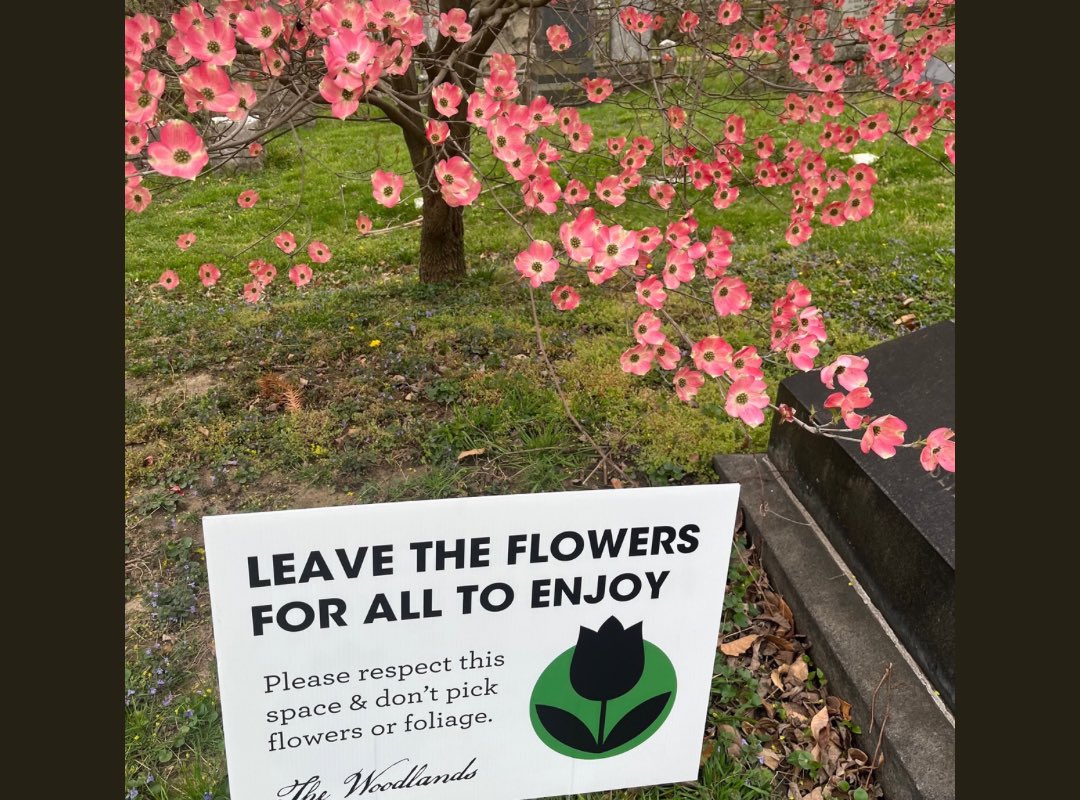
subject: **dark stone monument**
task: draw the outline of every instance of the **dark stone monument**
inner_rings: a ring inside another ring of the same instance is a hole
[[[782,423],[777,415],[771,433],[767,457],[818,524],[950,708],[955,708],[955,476],[939,469],[928,475],[919,462],[919,451],[902,447],[891,460],[861,453],[858,443],[818,437],[792,424]],[[893,413],[908,423],[907,442],[938,427],[955,427],[955,323],[946,321],[880,345],[861,354],[869,359],[868,375],[874,403],[861,414]],[[787,403],[805,420],[811,407],[820,408],[827,393],[817,370],[788,378],[780,384],[776,403]],[[819,412],[819,421],[826,422],[830,414]]]
[[[544,95],[555,105],[574,105],[588,102],[581,82],[582,78],[596,76],[593,51],[595,37],[592,0],[564,0],[555,7],[545,6],[534,11],[532,49],[527,78],[530,95]],[[548,43],[547,30],[556,25],[564,25],[571,40],[570,48],[562,52],[554,52]]]

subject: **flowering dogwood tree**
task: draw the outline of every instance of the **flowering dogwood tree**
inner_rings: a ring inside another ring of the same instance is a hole
[[[721,226],[699,231],[695,205],[727,209],[750,191],[788,205],[785,241],[796,248],[824,228],[855,224],[873,214],[876,170],[851,156],[858,144],[890,137],[918,150],[950,174],[955,163],[955,104],[953,82],[926,79],[933,54],[954,44],[953,0],[807,0],[757,5],[729,0],[626,0],[612,11],[621,34],[637,42],[645,65],[598,56],[599,72],[579,80],[586,104],[619,103],[635,110],[640,122],[628,135],[595,142],[587,111],[557,106],[530,88],[521,69],[531,58],[556,57],[574,44],[567,26],[555,25],[518,53],[499,38],[513,17],[561,0],[226,0],[204,3],[163,1],[125,19],[125,206],[141,214],[152,201],[147,174],[189,182],[229,159],[259,152],[263,142],[325,110],[344,121],[368,105],[401,129],[413,176],[371,168],[373,199],[390,209],[416,188],[422,203],[419,274],[422,282],[452,280],[465,274],[464,212],[486,188],[518,187],[514,202],[495,199],[532,240],[513,263],[533,291],[544,286],[557,310],[570,311],[583,301],[577,286],[617,287],[634,295],[641,309],[631,328],[634,341],[621,356],[622,369],[638,376],[661,369],[680,398],[689,402],[709,378],[726,385],[726,413],[756,427],[771,404],[762,366],[768,360],[809,372],[826,337],[823,315],[805,285],[793,279],[762,321],[769,338],[756,342],[732,341],[727,319],[751,314],[756,298],[732,265],[736,233]],[[865,358],[842,354],[820,372],[833,423],[799,419],[785,406],[776,409],[785,419],[822,435],[860,440],[863,451],[889,458],[898,446],[920,446],[924,468],[955,470],[954,433],[943,427],[905,443],[906,424],[894,415],[865,413],[872,403]],[[717,332],[691,337],[670,312],[673,295],[685,296],[712,309]],[[754,131],[744,115],[716,111],[731,96],[772,113],[769,129]],[[243,296],[257,303],[277,269],[256,258]],[[618,211],[626,203],[652,208],[653,225],[623,228]],[[531,220],[549,215],[562,220],[557,243],[533,237]],[[324,242],[307,243],[308,261],[321,264],[333,257]],[[287,274],[298,287],[313,279],[311,263],[298,263]],[[281,230],[273,241],[287,256],[299,248],[293,233]],[[222,277],[215,264],[203,264],[198,277],[209,287]],[[477,139],[491,149],[486,168],[472,154]],[[248,190],[237,199],[242,208],[257,204],[259,194]],[[169,270],[160,285],[173,289],[181,278]],[[361,214],[357,231],[369,234],[374,222]],[[196,239],[193,231],[176,242],[184,250]],[[664,65],[677,57],[678,81]],[[656,45],[663,34],[676,44]]]

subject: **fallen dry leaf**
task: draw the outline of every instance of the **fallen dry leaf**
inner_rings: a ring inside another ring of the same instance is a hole
[[[720,643],[719,648],[723,654],[730,656],[738,656],[748,651],[759,637],[759,634],[751,634],[727,643]]]
[[[486,452],[486,448],[480,447],[482,448],[477,448],[463,451],[458,454],[457,459],[459,462],[468,457],[481,455]]]
[[[920,324],[915,314],[908,313],[903,315],[892,323],[897,326],[902,326],[910,330],[914,330],[920,327]]]
[[[792,641],[772,634],[768,634],[764,638],[771,644],[780,650],[787,651],[794,651],[794,645]]]
[[[773,684],[779,689],[783,691],[784,687],[783,682],[781,678],[779,669],[777,669],[772,671],[770,675],[770,679]]]
[[[808,667],[805,661],[800,658],[792,662],[789,673],[797,682],[805,682],[808,678]]]
[[[624,488],[624,482],[617,478],[611,478],[611,486],[615,489],[620,489]]]
[[[777,595],[778,605],[780,612],[787,621],[790,627],[794,628],[794,619],[792,611],[782,596]]]
[[[715,750],[716,744],[715,740],[708,740],[703,743],[699,764],[702,766],[709,760]]]
[[[781,760],[780,755],[770,749],[764,748],[761,753],[761,756],[763,764],[770,769],[775,771],[780,766]]]
[[[819,744],[827,744],[827,737],[823,740],[821,734],[828,729],[828,706],[823,706],[812,718],[810,724],[812,734],[815,741]]]
[[[851,719],[851,704],[835,695],[832,695],[827,698],[827,704],[832,714],[846,721]]]

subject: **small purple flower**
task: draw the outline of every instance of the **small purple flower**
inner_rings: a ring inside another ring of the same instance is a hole
[[[213,796],[211,792],[208,791],[204,793],[204,795],[203,800],[213,800]]]
[[[132,788],[129,792],[127,796],[129,800],[133,800],[138,797],[139,793],[136,788]]]
[[[189,719],[193,717],[194,715],[194,711],[190,709],[189,709],[184,712],[184,717]]]
[[[157,691],[157,687],[151,687],[149,691],[150,696],[151,695],[156,695]]]
[[[174,697],[171,692],[162,702],[162,707],[168,707],[171,703]]]

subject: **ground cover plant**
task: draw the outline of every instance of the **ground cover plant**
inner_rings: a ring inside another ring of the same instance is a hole
[[[583,267],[573,274],[584,302],[564,312],[514,270],[515,259],[535,241],[558,242],[561,219],[524,206],[521,188],[513,179],[489,180],[461,212],[464,276],[449,287],[416,282],[424,250],[418,232],[426,190],[415,184],[390,208],[373,196],[372,169],[405,176],[415,167],[401,131],[378,108],[355,112],[347,123],[324,118],[265,137],[262,171],[248,173],[217,169],[183,186],[151,174],[128,178],[128,203],[140,187],[154,202],[127,218],[126,303],[127,717],[127,794],[131,797],[227,797],[199,521],[202,514],[483,494],[710,481],[712,454],[764,449],[772,410],[752,426],[725,410],[726,384],[710,380],[687,404],[659,368],[635,377],[621,365],[640,308],[631,285],[592,285]],[[702,232],[720,226],[735,233],[731,270],[767,303],[796,280],[808,288],[828,327],[816,367],[900,333],[954,316],[953,176],[926,154],[955,147],[944,131],[931,131],[918,150],[892,135],[829,156],[829,163],[852,167],[859,152],[873,156],[875,212],[856,224],[820,231],[796,248],[788,243],[790,188],[758,187],[749,173],[732,176],[743,196],[727,209],[714,206],[714,191],[693,194],[680,183],[678,193],[691,207]],[[792,784],[821,796],[858,797],[876,790],[869,769],[838,779],[839,758],[827,764],[810,755],[817,738],[808,720],[829,702],[810,664],[799,688],[801,648],[763,653],[760,645],[734,657],[720,651],[701,784],[618,794],[655,797],[784,797]],[[643,114],[650,93],[629,81],[603,103],[579,109],[598,148],[630,132],[660,141],[673,134],[667,116]],[[765,616],[784,617],[748,552],[733,559],[723,643],[744,640]],[[698,125],[716,140],[721,122],[738,113],[749,130],[771,130],[777,141],[788,132],[772,111],[787,95],[736,100],[729,75],[703,75],[702,90],[713,95]],[[696,338],[716,329],[715,309],[673,292],[666,308]],[[333,257],[303,273],[275,239],[288,229],[302,254],[317,240]],[[656,208],[643,185],[644,198],[617,207],[619,225],[639,230],[656,223]],[[482,135],[469,152],[477,175],[495,175],[505,167]],[[574,169],[591,190],[610,173],[610,163],[580,153]],[[839,746],[854,726],[834,699],[828,720]],[[733,339],[756,334],[760,324],[728,316],[723,332]],[[792,369],[782,356],[761,366],[769,387]],[[859,107],[870,116],[892,109],[892,100],[867,98]],[[254,284],[258,302],[244,302],[241,284]]]

